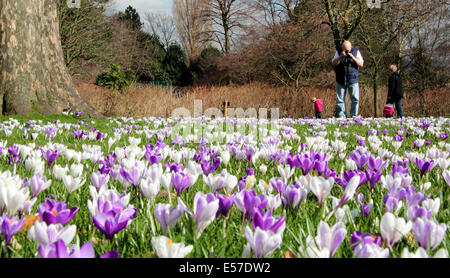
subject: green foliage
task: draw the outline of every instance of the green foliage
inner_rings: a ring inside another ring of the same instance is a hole
[[[120,90],[129,87],[135,80],[135,73],[133,70],[129,69],[123,72],[120,67],[120,66],[113,64],[108,71],[104,71],[97,77],[96,81],[96,85],[109,88],[115,90]]]
[[[134,9],[131,5],[127,7],[124,13],[119,13],[119,18],[122,20],[129,22],[130,26],[135,30],[140,30],[143,24],[140,20],[140,16],[137,12],[135,8]]]
[[[163,62],[164,69],[168,77],[168,80],[174,84],[178,84],[180,83],[183,71],[186,70],[186,65],[184,61],[185,59],[185,55],[180,45],[176,44],[171,44],[166,51],[166,55]]]

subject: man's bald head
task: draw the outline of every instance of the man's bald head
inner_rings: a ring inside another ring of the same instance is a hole
[[[352,45],[350,41],[344,41],[342,45],[343,50],[351,51],[352,47]]]

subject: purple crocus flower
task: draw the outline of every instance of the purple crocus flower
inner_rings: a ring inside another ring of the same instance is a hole
[[[179,164],[175,163],[175,162],[171,164],[171,163],[166,162],[165,165],[166,168],[170,168],[169,169],[170,172],[174,172],[176,173],[183,170],[184,169],[184,165],[183,164]]]
[[[372,156],[370,156],[368,162],[368,169],[372,170],[373,171],[383,171],[383,170],[387,165],[388,161],[385,161],[383,164],[383,160],[380,158],[376,158]]]
[[[421,178],[425,173],[426,173],[431,171],[434,165],[434,161],[432,159],[431,161],[427,161],[424,159],[422,159],[416,158],[416,163],[420,171]]]
[[[364,216],[369,216],[371,210],[371,206],[368,204],[362,204],[361,207],[361,215]]]
[[[394,163],[392,169],[391,175],[394,176],[398,174],[404,175],[402,174],[408,174],[409,169],[407,168],[409,167],[403,167],[400,165],[396,163]]]
[[[38,194],[50,187],[51,183],[51,180],[47,180],[45,176],[43,177],[38,173],[37,172],[30,180],[26,179],[24,180],[24,184],[26,184],[31,190],[32,194],[32,198],[36,197]]]
[[[328,161],[324,161],[316,160],[314,164],[314,168],[317,172],[320,175],[324,174],[326,171],[328,167]]]
[[[351,235],[350,240],[350,244],[352,249],[355,250],[358,245],[371,244],[375,244],[379,246],[381,246],[382,240],[380,236],[376,236],[369,233],[363,233],[359,231],[356,231]]]
[[[181,217],[185,211],[183,207],[179,203],[176,207],[170,208],[170,204],[165,204],[157,203],[154,209],[154,215],[155,217],[158,221],[163,231],[164,235],[168,235],[168,230],[174,229],[173,228]]]
[[[447,227],[444,223],[440,224],[435,220],[426,219],[418,218],[413,225],[414,236],[417,244],[426,250],[434,250],[440,245],[444,238]]]
[[[186,174],[182,172],[176,172],[172,174],[171,180],[172,184],[175,189],[177,193],[178,197],[180,197],[182,192],[189,187],[189,175]]]
[[[324,177],[327,179],[330,179],[328,178],[333,177],[334,179],[335,180],[336,180],[338,176],[334,169],[331,169],[327,168],[324,173]]]
[[[255,175],[255,170],[252,168],[246,168],[246,172],[247,176]]]
[[[174,140],[170,143],[173,145],[182,145],[184,141],[183,137],[177,134],[174,136]]]
[[[305,157],[299,157],[300,167],[304,176],[306,176],[309,172],[314,166],[314,161],[309,158]]]
[[[58,156],[58,151],[56,150],[54,151],[50,149],[47,150],[47,152],[44,152],[43,149],[41,149],[42,155],[45,160],[46,160],[47,164],[47,165],[50,169],[50,166],[54,163]]]
[[[382,171],[378,171],[372,170],[368,169],[370,170],[366,170],[365,175],[366,173],[367,180],[368,180],[370,184],[371,191],[372,193],[373,189],[378,181],[380,180],[382,175]]]
[[[8,151],[10,155],[9,160],[9,164],[17,163],[19,160],[19,149],[18,147],[14,145],[10,145],[8,148]]]
[[[405,139],[400,135],[396,135],[392,138],[394,138],[394,141],[399,142],[401,142]]]
[[[114,153],[110,154],[109,154],[106,159],[100,159],[98,164],[99,170],[101,174],[106,175],[110,173],[111,171],[111,169],[115,163],[117,159],[117,155]]]
[[[207,176],[216,170],[220,165],[220,163],[221,163],[219,158],[214,158],[212,162],[206,160],[202,161],[201,166],[202,169],[204,174],[205,175]]]
[[[442,140],[446,140],[449,136],[448,133],[444,132],[442,133],[439,134],[439,135]]]
[[[224,195],[217,193],[216,191],[215,196],[219,201],[219,207],[216,214],[216,218],[217,218],[221,215],[223,215],[225,217],[227,216],[229,211],[234,204],[235,199],[235,195]]]
[[[100,132],[97,132],[97,133],[96,137],[97,141],[103,139],[105,136],[106,135]]]
[[[251,161],[253,157],[257,150],[257,148],[253,146],[248,146],[244,145],[243,148],[243,150],[246,156],[248,161]]]
[[[283,179],[278,177],[273,177],[269,182],[273,189],[281,196],[283,195],[285,190],[286,186],[283,181]]]
[[[67,209],[67,205],[62,201],[57,201],[49,199],[46,199],[44,203],[39,205],[38,208],[39,216],[40,220],[46,222],[47,225],[54,224],[59,224],[64,225],[71,221],[78,211],[80,209],[76,206],[69,209]]]
[[[11,218],[6,214],[1,217],[0,218],[0,232],[5,238],[5,246],[9,246],[8,245],[12,237],[20,230],[23,225],[25,221],[25,218],[20,219],[16,217]]]
[[[422,192],[415,192],[415,190],[414,186],[410,186],[405,189],[406,205],[407,208],[411,208],[415,206],[428,199],[429,199],[430,195],[425,196]]]
[[[95,226],[112,242],[114,235],[126,227],[130,221],[136,217],[137,212],[138,211],[134,208],[121,209],[120,207],[113,207],[109,210],[105,210],[103,207],[103,211],[100,211],[100,205],[99,207],[99,213],[95,216],[93,216],[93,221]]]
[[[358,187],[359,187],[367,182],[368,180],[366,173],[358,170],[346,170],[348,171],[344,171],[342,178],[337,178],[336,181],[339,185],[343,187],[344,191],[351,179],[355,176],[359,176],[360,178],[359,184]]]
[[[78,139],[82,139],[85,134],[86,134],[84,130],[81,130],[73,129],[72,133],[75,138]]]
[[[120,255],[118,251],[114,250],[110,251],[101,256],[100,258],[113,259],[121,258],[120,257]]]
[[[430,218],[432,214],[432,210],[431,209],[427,209],[416,205],[416,206],[413,207],[409,209],[408,213],[408,217],[411,221],[415,222],[418,218],[424,218],[428,219]]]
[[[299,205],[302,201],[306,199],[307,191],[304,189],[293,185],[289,185],[285,188],[283,202],[286,206],[290,206],[291,208],[295,210]]]
[[[39,246],[38,253],[41,258],[94,258],[95,254],[92,242],[88,242],[84,244],[80,249],[76,248],[73,249],[68,252],[68,248],[62,239],[61,239],[56,242],[49,245],[44,248],[42,245]]]
[[[158,150],[150,151],[147,150],[145,154],[145,157],[151,166],[152,165],[158,163],[159,163],[162,157]]]
[[[53,127],[48,127],[44,129],[46,130],[45,131],[47,135],[48,136],[50,137],[52,141],[53,141],[56,134],[56,129]]]
[[[370,156],[369,154],[360,150],[355,150],[352,154],[347,157],[351,159],[352,159],[355,163],[359,170],[363,170],[366,164],[368,163]]]
[[[282,234],[285,229],[285,222],[286,218],[284,215],[283,217],[273,216],[272,210],[267,211],[264,215],[263,211],[261,209],[257,209],[254,213],[253,218],[253,228],[255,231],[257,226],[258,227],[262,230],[266,230],[264,231],[270,230],[274,232],[280,234],[281,232]]]
[[[257,195],[255,190],[243,190],[236,196],[235,201],[236,205],[238,208],[243,214],[245,218],[245,219],[250,220],[253,215],[255,210],[258,209],[264,209],[267,205],[268,201],[265,195],[263,194]]]
[[[141,172],[137,167],[133,167],[133,168],[130,173],[129,171],[128,171],[123,168],[120,169],[120,173],[123,178],[132,185],[136,189],[140,182],[144,174],[145,173],[141,173]]]
[[[106,175],[99,173],[101,172],[93,172],[91,175],[91,181],[93,185],[97,190],[98,192],[101,188],[101,187],[108,183],[109,179],[109,175],[104,174]]]

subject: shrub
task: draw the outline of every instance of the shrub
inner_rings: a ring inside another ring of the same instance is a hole
[[[127,69],[124,73],[121,69],[119,65],[112,64],[109,70],[104,71],[99,75],[97,77],[96,81],[96,85],[109,88],[113,90],[121,90],[130,86],[134,82],[135,78],[135,73],[132,69]]]

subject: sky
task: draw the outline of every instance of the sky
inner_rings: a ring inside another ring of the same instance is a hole
[[[123,11],[130,5],[135,8],[140,15],[146,12],[164,12],[171,13],[172,9],[173,1],[171,0],[113,0],[112,8],[117,11]]]

